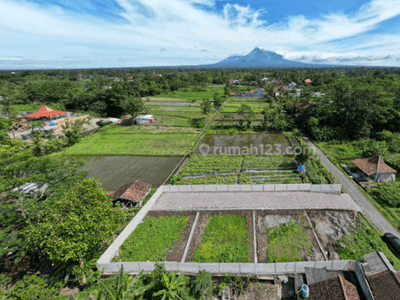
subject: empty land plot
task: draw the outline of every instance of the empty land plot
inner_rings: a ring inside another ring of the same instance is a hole
[[[115,257],[113,261],[166,261],[169,252],[173,250],[173,244],[177,242],[182,232],[188,225],[189,216],[180,216],[172,215],[166,217],[152,218],[146,217],[143,222],[144,223],[139,224],[135,231],[127,238],[119,250],[119,256]]]
[[[205,156],[199,155],[193,155],[187,163],[185,164],[180,173],[181,176],[211,175],[218,173],[236,173],[240,171],[240,165],[243,157],[237,156],[219,156],[209,155]]]
[[[298,220],[292,219],[289,223],[285,223],[275,227],[267,229],[268,238],[267,263],[280,262],[289,262],[302,261],[311,254],[312,244],[310,243],[303,227]]]
[[[85,156],[79,158],[87,162],[83,169],[89,171],[88,177],[99,179],[103,187],[108,191],[115,191],[120,187],[136,180],[141,180],[152,184],[153,187],[157,188],[164,182],[180,161],[182,157],[140,156],[108,156],[104,157],[100,156]]]
[[[196,125],[196,121],[201,120],[206,120],[205,115],[201,113],[200,107],[186,106],[148,106],[147,108],[149,113],[152,114],[155,119],[154,123],[147,125],[150,126],[161,126],[184,127],[190,127]]]
[[[249,227],[245,217],[238,215],[216,215],[212,216],[208,216],[209,223],[205,229],[201,244],[196,249],[191,260],[195,262],[219,263],[247,262],[251,262],[250,251],[249,252],[250,244],[250,236]]]
[[[70,148],[66,149],[65,154],[76,155],[142,155],[165,156],[177,156],[184,155],[190,149],[196,138],[197,134],[189,133],[173,133],[174,131],[168,131],[155,134],[148,133],[144,134],[136,133],[139,131],[129,131],[120,126],[111,128],[102,133],[90,136]]]

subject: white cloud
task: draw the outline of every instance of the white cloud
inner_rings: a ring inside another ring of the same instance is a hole
[[[0,56],[7,57],[23,56],[29,59],[40,59],[47,58],[62,61],[62,57],[67,56],[77,63],[89,59],[97,62],[98,66],[111,67],[114,60],[116,66],[174,65],[178,63],[210,63],[225,58],[230,54],[248,52],[257,46],[282,53],[290,51],[292,58],[296,56],[294,51],[301,49],[313,59],[340,59],[347,56],[346,52],[351,52],[354,57],[371,57],[375,55],[380,58],[396,53],[400,43],[400,34],[384,35],[372,35],[367,32],[375,28],[382,22],[400,14],[400,0],[374,0],[361,7],[357,13],[351,16],[340,13],[334,13],[311,20],[301,16],[292,16],[278,24],[269,24],[260,18],[266,11],[253,9],[249,6],[241,6],[237,4],[225,4],[223,12],[200,9],[198,4],[210,7],[215,6],[215,0],[115,0],[124,10],[119,14],[129,22],[123,25],[93,17],[63,10],[55,6],[46,7],[26,2],[15,2],[8,0],[0,0],[0,39],[2,43],[0,50]],[[399,63],[385,59],[386,64]],[[169,49],[161,55],[159,49]],[[320,58],[310,53],[320,54]],[[207,54],[201,49],[207,49]]]

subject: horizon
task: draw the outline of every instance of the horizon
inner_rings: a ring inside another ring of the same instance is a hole
[[[400,67],[400,55],[397,50],[400,45],[400,0],[345,1],[340,0],[333,3],[325,0],[305,5],[293,0],[283,2],[275,0],[266,1],[174,0],[166,2],[158,0],[139,1],[119,0],[108,0],[100,3],[95,0],[86,1],[38,0],[22,1],[0,0],[0,37],[3,42],[0,51],[0,70],[45,69],[91,69],[114,68],[180,67],[213,64],[234,55],[246,55],[256,47],[282,55],[287,60],[311,64],[376,67]]]

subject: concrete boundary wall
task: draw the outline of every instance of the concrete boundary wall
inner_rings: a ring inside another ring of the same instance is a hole
[[[353,271],[355,266],[356,262],[348,260],[337,261],[296,262],[280,263],[262,263],[258,264],[254,263],[189,263],[167,262],[162,262],[168,271],[174,271],[186,274],[195,274],[202,270],[204,270],[214,275],[223,275],[227,273],[234,274],[252,274],[263,275],[286,274],[304,273],[306,267],[313,268],[342,271]],[[118,273],[122,265],[124,266],[124,271],[125,271],[131,274],[138,274],[142,269],[145,272],[151,272],[155,267],[155,262],[130,262],[108,263],[102,263],[98,262],[98,269],[107,275]]]
[[[147,214],[160,196],[161,196],[163,187],[161,185],[143,207],[140,210],[129,223],[120,234],[102,255],[97,262],[99,264],[105,263],[109,263],[117,254],[120,247],[124,242],[142,221]]]
[[[186,192],[309,192],[318,193],[337,194],[341,194],[342,184],[323,184],[319,185],[311,184],[267,184],[259,185],[165,185],[161,187],[163,192],[177,192],[181,193]]]
[[[337,194],[341,194],[341,184],[323,185],[301,184],[275,184],[273,185],[166,185],[160,186],[157,190],[114,241],[102,255],[97,262],[100,270],[106,265],[112,264],[110,265],[114,266],[109,268],[116,268],[116,264],[110,263],[117,254],[120,247],[141,222],[156,202],[159,197],[164,193],[173,192],[181,193],[188,192],[266,192],[295,191],[324,193]],[[130,267],[132,263],[127,263]]]

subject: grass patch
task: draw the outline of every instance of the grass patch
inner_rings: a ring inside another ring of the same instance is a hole
[[[250,262],[249,239],[249,229],[245,218],[240,215],[226,215],[224,216],[207,216],[210,222],[206,228],[202,240],[202,242],[195,251],[192,261],[197,262],[202,262],[215,263],[219,262],[223,263],[244,262]]]
[[[303,228],[296,221],[292,220],[289,224],[282,224],[278,227],[267,229],[268,235],[268,244],[267,261],[268,263],[279,262],[290,262],[303,261],[304,252],[306,252],[308,256],[311,252],[312,246],[308,240],[307,236]]]
[[[215,92],[218,92],[222,97],[223,93],[223,86],[213,86],[211,87],[206,87],[204,88],[200,91],[196,91],[192,88],[184,88],[174,92],[168,93],[163,93],[152,97],[155,98],[171,98],[187,100],[202,100],[203,98],[212,99]]]
[[[87,137],[79,143],[65,150],[65,154],[72,155],[142,155],[165,156],[180,156],[185,154],[190,148],[195,141],[197,134],[161,132],[158,134],[151,134],[149,133],[141,134],[136,131],[129,131],[130,127],[113,127],[99,134]]]
[[[360,213],[357,222],[357,232],[350,230],[350,232],[353,236],[348,235],[344,235],[337,243],[337,247],[336,251],[339,255],[341,259],[346,260],[348,259],[353,260],[361,259],[363,255],[367,254],[374,251],[378,250],[384,253],[395,268],[398,270],[400,269],[400,261],[389,249],[386,244],[382,241],[380,233],[370,224],[366,218],[364,218]]]
[[[120,247],[119,256],[114,258],[113,262],[124,261],[166,261],[167,257],[167,250],[173,250],[172,246],[179,238],[183,230],[188,224],[189,217],[185,216],[167,216],[169,217],[150,218],[146,217],[143,222],[144,223],[139,224],[135,231],[125,240],[124,244]]]

